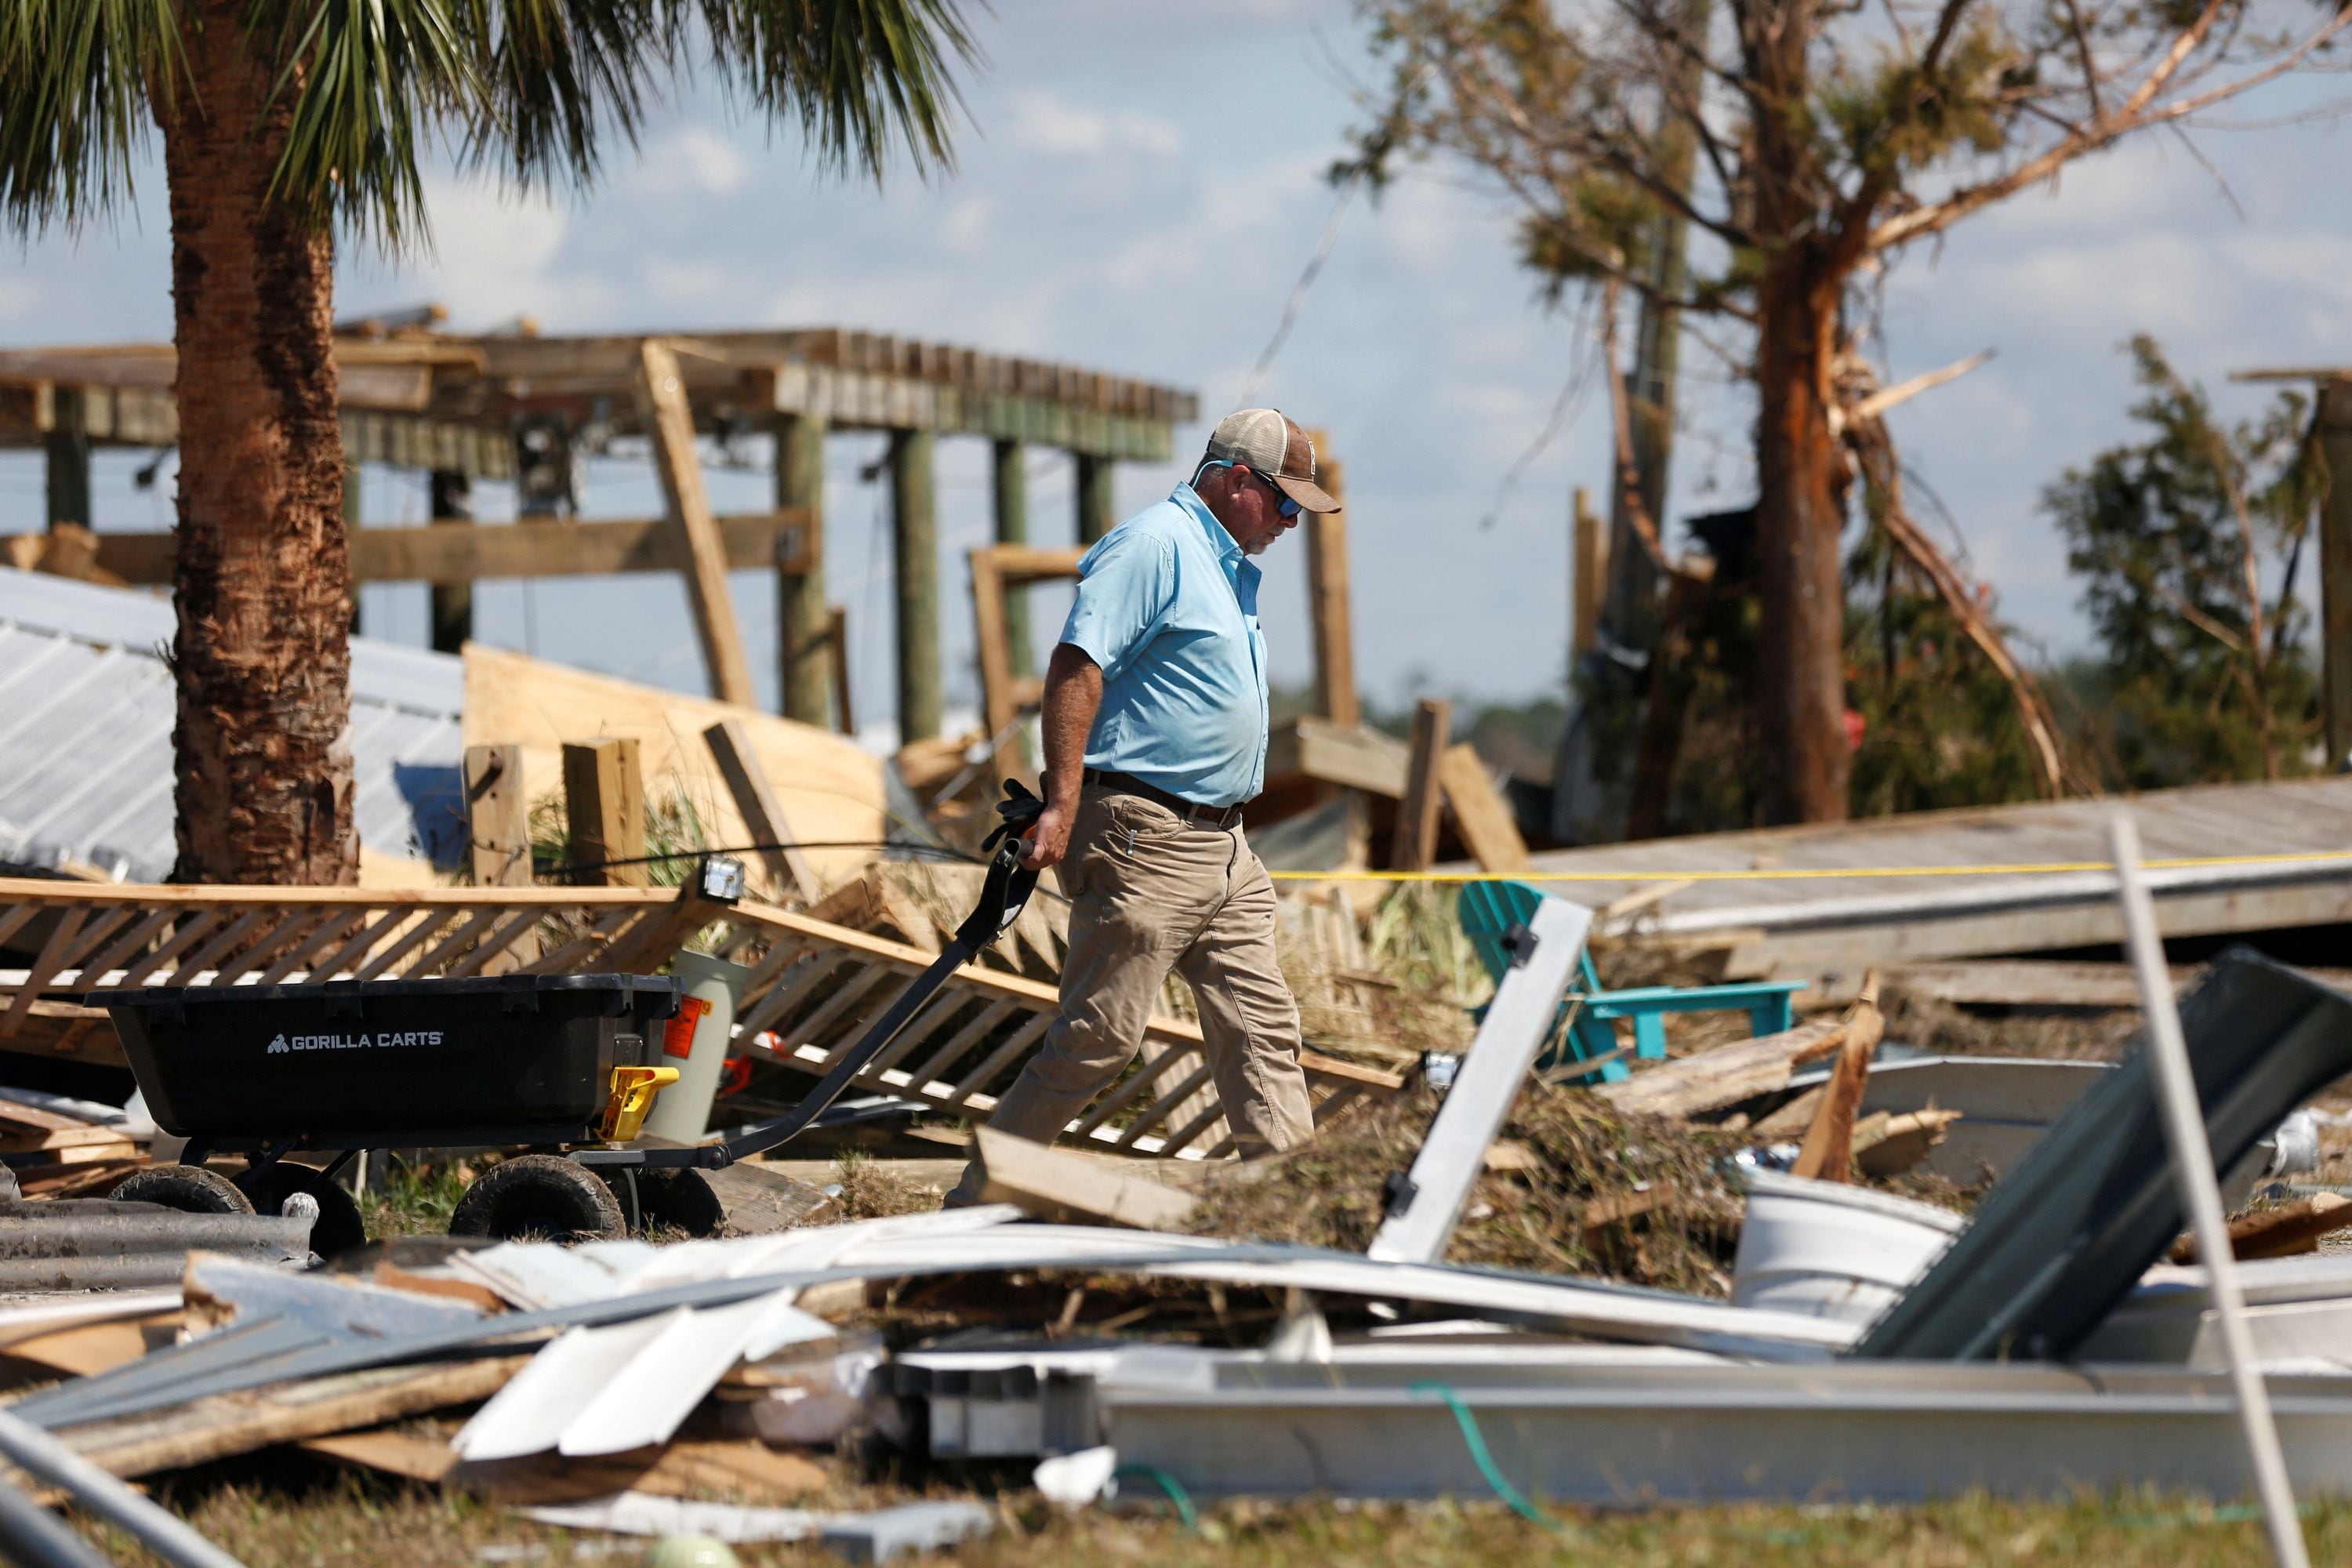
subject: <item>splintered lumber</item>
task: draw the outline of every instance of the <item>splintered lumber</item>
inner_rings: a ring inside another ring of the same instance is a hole
[[[1952,1124],[1963,1119],[1962,1111],[1932,1109],[1900,1114],[1881,1111],[1856,1123],[1853,1145],[1854,1163],[1864,1174],[1882,1178],[1901,1174],[1917,1166],[1946,1138]]]
[[[1339,725],[1352,726],[1361,721],[1353,649],[1347,514],[1343,511],[1307,514],[1302,520],[1307,544],[1310,628],[1318,711]],[[1344,500],[1342,465],[1330,456],[1325,432],[1309,432],[1316,455],[1318,483],[1336,500]]]
[[[712,691],[720,700],[747,708],[755,701],[754,689],[727,581],[728,554],[710,510],[695,445],[694,422],[676,353],[668,343],[648,339],[640,345],[639,400],[653,443],[656,467],[661,481]]]
[[[1533,870],[1531,857],[1506,799],[1495,786],[1475,748],[1466,742],[1447,747],[1440,762],[1438,777],[1445,803],[1462,839],[1483,871],[1492,874],[1512,874]]]
[[[436,1484],[444,1480],[459,1461],[446,1441],[389,1428],[338,1434],[306,1439],[297,1445],[304,1451],[412,1480]]]
[[[828,890],[856,875],[875,860],[884,829],[882,763],[850,741],[819,728],[751,710],[683,696],[470,643],[465,650],[465,740],[468,745],[511,742],[522,749],[526,776],[552,782],[560,777],[560,747],[588,736],[625,736],[638,741],[647,792],[656,807],[677,802],[691,811],[706,842],[714,847],[743,844],[753,839],[702,736],[712,725],[740,719],[761,767],[799,841],[847,847],[804,851],[813,876]]]
[[[1791,1172],[1793,1175],[1838,1183],[1850,1182],[1855,1119],[1867,1085],[1870,1064],[1885,1028],[1876,1000],[1879,986],[1874,973],[1865,978],[1862,994],[1844,1016],[1845,1033],[1832,1076]]]
[[[1172,1230],[1180,1227],[1195,1205],[1192,1196],[1159,1184],[1121,1175],[1097,1159],[1058,1151],[982,1126],[975,1131],[974,1153],[983,1173],[982,1202],[1013,1204],[1034,1217],[1053,1221],[1109,1225],[1149,1230]]]
[[[383,1367],[194,1400],[163,1411],[68,1428],[60,1435],[81,1455],[116,1476],[131,1477],[204,1463],[278,1444],[344,1432],[445,1407],[480,1402],[500,1388],[531,1358],[516,1355],[414,1366]]]
[[[2232,1254],[2242,1260],[2291,1256],[2315,1251],[2321,1237],[2352,1226],[2352,1199],[2324,1192],[2273,1208],[2242,1215],[2229,1223]],[[2174,1264],[2194,1264],[2200,1258],[2196,1237],[2185,1234],[2174,1245],[2168,1257]]]
[[[1594,1091],[1625,1113],[1685,1118],[1721,1109],[1784,1087],[1796,1068],[1832,1055],[1844,1043],[1848,1025],[1843,1019],[1811,1022],[1780,1033],[1725,1046],[1666,1063],[1621,1082],[1602,1085]]]

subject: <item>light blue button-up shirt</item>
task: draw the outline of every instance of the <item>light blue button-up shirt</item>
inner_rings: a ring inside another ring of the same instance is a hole
[[[1261,574],[1188,483],[1179,484],[1169,497],[1114,528],[1082,557],[1076,597],[1060,639],[1083,650],[1104,672],[1104,695],[1084,758],[1087,767],[1124,773],[1199,805],[1223,807],[1253,799],[1263,786],[1269,715],[1265,643],[1256,611]]]

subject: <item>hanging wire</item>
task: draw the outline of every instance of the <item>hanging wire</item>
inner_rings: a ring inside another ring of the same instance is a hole
[[[1331,252],[1362,174],[1360,170],[1350,170],[1340,181],[1338,195],[1315,250],[1296,282],[1276,328],[1240,394],[1238,405],[1250,407],[1276,357],[1297,321],[1307,296]]]

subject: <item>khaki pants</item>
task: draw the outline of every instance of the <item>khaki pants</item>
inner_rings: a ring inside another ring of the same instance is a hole
[[[1090,1100],[1117,1079],[1138,1052],[1161,986],[1171,969],[1184,977],[1196,996],[1209,1068],[1239,1152],[1245,1157],[1291,1148],[1312,1136],[1311,1109],[1300,1060],[1301,1037],[1297,1006],[1276,960],[1276,892],[1266,871],[1238,829],[1221,831],[1192,826],[1170,809],[1140,796],[1089,787],[1085,791],[1063,869],[1072,910],[1058,1018],[990,1118],[990,1128],[1049,1144]],[[980,1183],[975,1166],[950,1196],[950,1203],[976,1202]]]

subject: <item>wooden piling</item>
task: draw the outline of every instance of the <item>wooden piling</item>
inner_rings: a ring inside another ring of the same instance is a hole
[[[892,433],[890,462],[897,618],[898,718],[901,744],[938,736],[943,721],[939,625],[939,577],[934,438],[929,430],[902,430]]]
[[[819,416],[786,413],[778,416],[775,436],[775,491],[778,509],[804,509],[810,517],[797,540],[797,556],[779,549],[778,601],[781,710],[788,718],[820,726],[826,724],[829,690],[835,679],[824,565],[824,476],[826,422]]]

